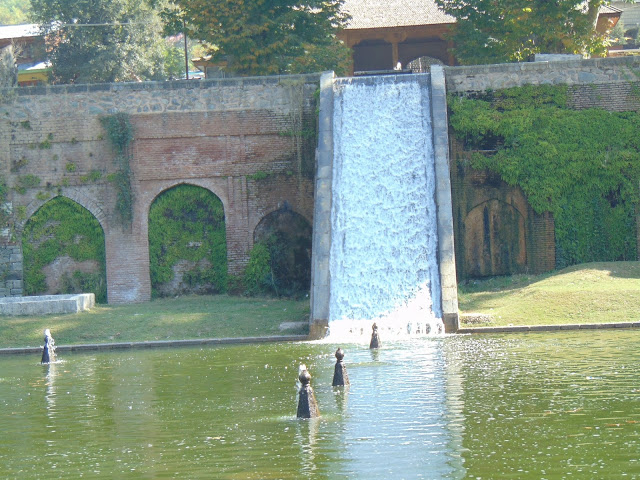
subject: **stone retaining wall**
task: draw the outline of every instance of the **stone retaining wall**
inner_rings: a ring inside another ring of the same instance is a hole
[[[639,81],[638,74],[640,70],[640,57],[618,57],[616,58],[574,59],[563,61],[549,61],[451,67],[445,67],[447,91],[453,93],[480,92],[514,87],[524,85],[566,84],[571,85],[597,85],[610,86],[614,84],[634,82]]]
[[[4,297],[21,296],[23,292],[23,286],[22,282],[23,274],[23,266],[21,248],[18,246],[8,246],[4,247],[0,247],[0,297]]]
[[[313,222],[313,147],[309,159],[300,159],[310,154],[301,132],[315,120],[314,94],[319,81],[319,75],[301,75],[190,81],[28,87],[0,90],[0,138],[9,140],[0,142],[0,175],[7,183],[13,218],[0,242],[19,249],[23,225],[42,205],[57,195],[68,197],[90,211],[100,223],[104,231],[107,268],[107,293],[110,304],[148,301],[151,294],[148,245],[148,211],[154,199],[166,190],[180,184],[189,184],[206,188],[219,197],[224,205],[227,237],[228,269],[231,274],[241,274],[248,260],[253,241],[253,230],[263,217],[284,205]],[[118,112],[128,115],[134,131],[130,160],[133,220],[130,226],[122,224],[116,206],[117,191],[108,178],[118,170],[115,155],[100,121],[101,117]],[[19,295],[17,284],[13,291],[5,289],[4,295]],[[36,185],[20,188],[25,180],[35,181]]]
[[[534,213],[520,188],[508,186],[496,175],[475,171],[466,165],[465,159],[468,155],[454,136],[450,134],[451,167],[458,280],[477,277],[518,273],[539,273],[555,269],[554,218],[550,214],[540,215]],[[599,108],[611,111],[640,110],[640,57],[623,57],[585,60],[573,57],[567,60],[560,60],[491,65],[444,67],[448,94],[472,95],[488,91],[527,85],[568,85],[568,107],[576,109]],[[636,240],[640,246],[640,226]]]

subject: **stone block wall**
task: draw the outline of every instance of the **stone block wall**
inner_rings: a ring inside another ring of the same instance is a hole
[[[10,246],[0,247],[0,297],[22,296],[22,256],[20,246]]]
[[[563,61],[549,61],[453,67],[444,67],[446,76],[447,91],[451,93],[480,92],[514,87],[524,85],[564,84],[571,85],[608,85],[635,82],[639,80],[638,73],[640,69],[640,57],[618,57],[616,58],[574,59]]]

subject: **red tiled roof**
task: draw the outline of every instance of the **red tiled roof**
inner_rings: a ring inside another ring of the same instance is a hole
[[[353,29],[374,28],[404,26],[444,24],[455,23],[454,17],[448,15],[439,9],[433,0],[345,0],[343,10],[349,13],[352,17],[346,28]]]

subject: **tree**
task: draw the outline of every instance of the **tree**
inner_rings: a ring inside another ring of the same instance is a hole
[[[29,5],[29,0],[3,0],[0,6],[0,25],[15,25],[25,23],[28,21]]]
[[[156,5],[148,0],[31,0],[34,19],[39,23],[42,31],[47,36],[54,83],[85,83],[152,80],[164,79],[164,51],[166,47],[162,34],[162,24]]]
[[[596,31],[595,27],[600,7],[610,2],[602,0],[435,0],[439,7],[447,13],[455,17],[457,21],[451,36],[454,44],[454,54],[459,62],[465,64],[495,63],[524,60],[531,55],[537,53],[576,53],[590,55],[606,53],[607,33]]]
[[[184,19],[188,35],[207,44],[212,62],[223,65],[229,70],[239,74],[250,75],[313,72],[337,67],[344,60],[347,49],[335,36],[335,32],[344,25],[348,17],[340,10],[344,0],[218,0],[214,3],[207,0],[173,0]]]
[[[14,47],[10,45],[0,50],[0,88],[14,87],[17,82],[17,70],[14,51]]]

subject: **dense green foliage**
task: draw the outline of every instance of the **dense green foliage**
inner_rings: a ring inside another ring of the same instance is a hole
[[[134,138],[133,129],[128,115],[124,113],[120,112],[112,115],[101,117],[100,120],[103,127],[107,131],[107,136],[116,154],[115,160],[117,168],[116,172],[110,176],[110,180],[114,185],[117,191],[116,208],[124,225],[130,225],[133,215],[133,194],[131,186],[130,152],[129,147]]]
[[[106,302],[106,279],[104,234],[99,223],[92,214],[75,202],[64,197],[56,197],[40,208],[26,223],[22,238],[24,269],[24,290],[27,295],[41,294],[47,291],[46,277],[42,269],[59,258],[66,256],[77,262],[96,261],[99,267],[96,273],[84,273],[80,271],[69,273],[62,279],[63,291],[53,293],[80,293],[93,292],[96,296],[96,301],[102,303]]]
[[[250,259],[244,273],[244,283],[246,291],[249,295],[254,295],[266,293],[273,293],[273,276],[270,264],[271,258],[268,246],[262,242],[255,244],[250,253]]]
[[[335,36],[336,30],[344,25],[347,17],[341,10],[343,0],[220,0],[213,2],[206,0],[172,0],[177,8],[164,20],[174,25],[172,30],[177,30],[184,19],[189,37],[199,39],[208,46],[213,63],[226,66],[228,70],[237,74],[256,75],[313,72],[331,69],[340,70],[341,64],[348,56],[348,49]]]
[[[160,80],[165,78],[164,63],[166,46],[162,33],[162,24],[159,14],[160,1],[142,0],[97,0],[90,2],[70,0],[31,0],[34,20],[48,36],[49,59],[52,63],[52,80],[56,83],[85,83],[150,80]]]
[[[8,46],[0,49],[0,88],[7,88],[15,86],[17,82],[17,74],[18,74],[13,45]]]
[[[499,173],[505,182],[522,188],[534,210],[539,213],[550,211],[555,221],[557,266],[562,266],[592,261],[629,260],[636,258],[636,234],[635,215],[639,200],[640,162],[640,115],[636,112],[610,112],[598,109],[575,111],[565,107],[566,87],[524,87],[489,93],[484,99],[450,98],[450,121],[456,135],[470,150],[492,150],[471,155],[471,167],[479,169],[487,169]]]
[[[247,293],[283,296],[299,296],[308,293],[310,287],[311,267],[310,257],[311,247],[311,227],[304,217],[287,209],[283,209],[272,213],[263,219],[257,229],[256,242],[250,253],[250,260],[245,270],[244,281]]]
[[[15,25],[28,23],[29,17],[30,4],[29,0],[3,0],[0,6],[0,25]]]
[[[174,267],[178,262],[187,261],[192,266],[183,274],[183,282],[190,287],[198,287],[210,293],[217,293],[226,291],[227,273],[226,232],[223,205],[219,198],[204,188],[190,185],[179,185],[161,194],[152,204],[149,213],[149,246],[151,282],[154,296],[160,295],[159,288],[174,279]]]
[[[10,211],[5,206],[7,199],[8,189],[4,177],[0,176],[0,227],[4,228],[11,226],[11,216]]]
[[[552,0],[436,0],[437,4],[446,12],[457,19],[451,38],[455,46],[454,53],[458,61],[464,64],[483,64],[525,60],[531,55],[537,53],[576,53],[590,55],[605,54],[609,35],[595,31],[596,19],[601,6],[611,2],[604,0]]]

